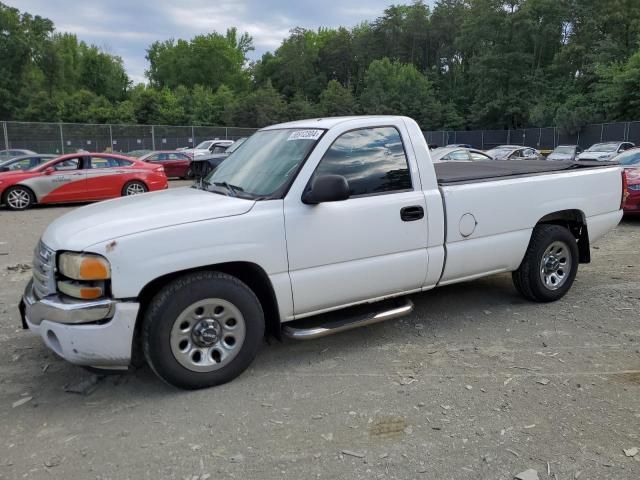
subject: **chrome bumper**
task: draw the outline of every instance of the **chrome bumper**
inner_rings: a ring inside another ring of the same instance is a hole
[[[27,286],[20,308],[24,326],[41,337],[45,344],[59,356],[74,364],[107,368],[126,368],[130,362],[136,321],[139,309],[139,303],[107,300],[89,302],[75,301],[56,295],[50,295],[39,300],[34,297],[31,283]]]
[[[74,300],[54,294],[38,299],[36,297],[33,290],[33,283],[30,281],[26,288],[23,296],[24,308],[24,314],[31,324],[38,325],[44,320],[48,320],[52,322],[67,324],[75,324],[92,323],[110,319],[114,314],[117,302],[110,299],[91,301]]]

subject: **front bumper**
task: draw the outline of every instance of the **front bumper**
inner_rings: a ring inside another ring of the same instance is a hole
[[[32,286],[30,282],[23,296],[20,308],[23,325],[43,338],[44,344],[67,361],[78,365],[115,368],[127,367],[131,360],[135,324],[140,304],[133,302],[121,302],[110,300],[87,302],[75,302],[53,295],[37,300],[32,291]]]

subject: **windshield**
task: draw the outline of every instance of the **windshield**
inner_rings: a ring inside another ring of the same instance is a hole
[[[634,149],[636,150],[631,150],[621,154],[614,160],[617,160],[619,164],[624,165],[633,165],[640,164],[640,149]]]
[[[619,145],[620,144],[614,143],[598,143],[600,144],[595,144],[588,148],[587,151],[608,152],[613,152],[617,150]]]
[[[202,142],[195,147],[197,149],[207,149],[211,146],[213,142],[211,141],[206,141]]]
[[[570,155],[574,153],[575,147],[567,146],[560,146],[555,149],[553,153],[558,154],[568,154]]]
[[[241,138],[236,141],[230,146],[226,149],[226,153],[230,154],[237,150],[247,139],[248,138]]]
[[[204,184],[207,189],[213,191],[219,191],[221,187],[224,192],[233,196],[252,198],[269,196],[278,192],[293,176],[306,157],[314,147],[324,130],[316,129],[277,129],[257,132],[244,143],[243,147],[230,156],[215,170],[204,179]]]

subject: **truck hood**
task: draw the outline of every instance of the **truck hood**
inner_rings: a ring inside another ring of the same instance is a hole
[[[66,250],[81,251],[92,245],[145,231],[189,223],[244,214],[252,208],[256,201],[225,196],[220,194],[184,187],[106,201],[79,208],[59,218],[49,225],[41,239],[46,245],[54,250]]]

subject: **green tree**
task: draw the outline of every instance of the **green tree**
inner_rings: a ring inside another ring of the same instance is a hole
[[[332,80],[328,82],[326,89],[322,93],[320,97],[320,109],[323,116],[338,116],[353,115],[357,113],[358,109],[354,98],[350,90],[344,87],[336,80]]]
[[[232,112],[232,117],[234,125],[241,125],[245,127],[263,127],[268,125],[277,123],[285,119],[286,110],[286,104],[284,100],[277,90],[268,82],[264,87],[261,87],[241,98],[234,104]]]

